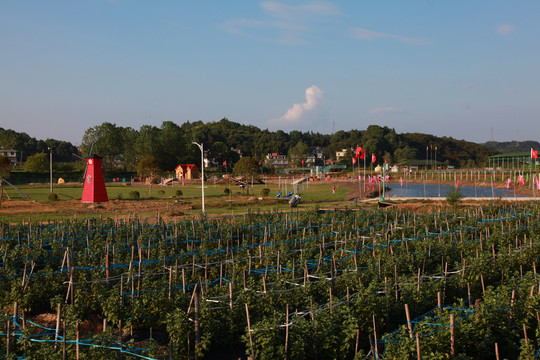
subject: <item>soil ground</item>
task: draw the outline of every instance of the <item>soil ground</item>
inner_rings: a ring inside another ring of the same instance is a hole
[[[4,200],[0,206],[0,216],[20,215],[55,214],[61,216],[74,216],[81,214],[98,216],[103,215],[112,217],[125,218],[132,216],[139,216],[144,213],[148,218],[158,214],[166,220],[185,215],[185,212],[193,209],[193,205],[186,201],[177,200],[169,198],[162,199],[128,200],[111,200],[107,203],[95,204],[84,204],[77,200],[67,200],[55,202],[20,201],[8,201]],[[439,208],[447,205],[444,198],[440,200],[404,201],[398,202],[392,206],[415,211],[430,211],[435,207]],[[357,182],[349,180],[338,180],[327,183],[329,188],[333,185],[339,188],[345,188],[349,190],[342,203],[343,207],[351,207],[351,201],[360,196]],[[247,209],[252,205],[256,207],[260,204],[275,202],[273,198],[255,201],[253,197],[243,196],[237,200],[237,204],[244,205]],[[460,182],[460,186],[491,186],[490,182],[464,180]],[[532,196],[533,191],[524,187],[519,187],[515,189],[516,194]],[[442,184],[453,185],[454,181],[425,180],[426,184]],[[483,202],[462,200],[460,206],[479,206]],[[505,189],[505,184],[499,183],[496,187]],[[370,197],[377,197],[379,192],[374,192]],[[339,207],[339,202],[331,205]],[[321,207],[325,206],[325,203],[321,203]],[[416,181],[408,181],[409,184]]]

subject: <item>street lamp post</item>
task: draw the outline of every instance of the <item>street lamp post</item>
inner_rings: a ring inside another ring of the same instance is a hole
[[[200,144],[196,142],[192,142],[192,144],[197,145],[201,151],[201,178],[202,198],[202,212],[204,215],[205,211],[205,207],[204,188],[204,151],[203,144]]]
[[[48,147],[48,149],[50,152],[50,192],[52,195],[53,191],[52,174],[52,159],[53,149],[50,147]]]

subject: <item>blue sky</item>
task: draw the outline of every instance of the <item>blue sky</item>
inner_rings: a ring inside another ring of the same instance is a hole
[[[84,0],[0,0],[0,127],[27,133],[39,139],[54,138],[79,144],[86,129],[107,121],[137,129],[143,124],[160,126],[163,121],[217,121],[224,117],[236,122],[272,129],[330,132],[337,130],[364,129],[371,124],[393,127],[398,132],[421,132],[478,142],[540,139],[540,0],[445,1],[441,0],[276,1]]]

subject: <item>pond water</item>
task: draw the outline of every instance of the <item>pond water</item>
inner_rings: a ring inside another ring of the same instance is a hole
[[[390,190],[386,192],[386,196],[415,197],[441,197],[445,198],[450,189],[455,189],[455,185],[431,184],[410,184],[404,183],[402,187],[399,183],[386,183]],[[463,197],[520,197],[520,195],[515,195],[512,190],[478,186],[460,186],[459,189]]]

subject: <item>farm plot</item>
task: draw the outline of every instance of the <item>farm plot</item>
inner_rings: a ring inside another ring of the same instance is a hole
[[[540,226],[538,205],[499,205],[443,211],[419,215],[395,209],[383,210],[284,212],[252,213],[240,216],[166,222],[158,218],[151,223],[134,218],[126,220],[96,219],[36,223],[2,224],[0,231],[0,300],[3,311],[0,345],[8,356],[21,359],[56,359],[60,358],[107,359],[115,357],[153,359],[219,358],[292,359],[414,358],[419,355],[431,358],[532,358],[537,356],[540,315],[540,290],[536,264],[540,254]]]

